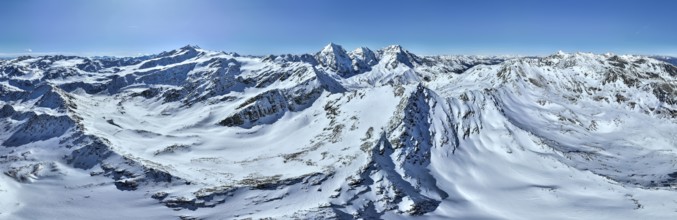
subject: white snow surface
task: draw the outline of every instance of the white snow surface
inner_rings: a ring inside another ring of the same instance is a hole
[[[399,46],[390,46],[375,52],[363,47],[347,53],[340,45],[330,44],[315,55],[291,55],[258,57],[211,51],[192,46],[140,58],[93,58],[54,56],[17,58],[0,63],[0,171],[0,219],[424,219],[677,219],[677,66],[644,56],[560,52],[546,57],[417,56]]]

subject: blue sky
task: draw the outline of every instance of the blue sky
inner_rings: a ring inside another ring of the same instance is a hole
[[[418,54],[511,54],[534,55],[550,54],[558,50],[602,53],[606,52],[623,53],[677,55],[677,1],[625,0],[512,1],[502,0],[422,0],[414,1],[344,0],[340,1],[328,0],[152,0],[5,0],[0,2],[0,54],[20,54],[61,53],[83,55],[132,55],[161,52],[189,44],[195,44],[210,50],[234,51],[243,54],[313,53],[330,42],[341,44],[349,50],[359,46],[378,48],[393,44],[399,44]]]

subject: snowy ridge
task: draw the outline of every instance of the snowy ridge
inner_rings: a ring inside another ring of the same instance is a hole
[[[398,45],[374,51],[364,47],[348,52],[337,44],[329,44],[318,53],[298,55],[243,56],[188,46],[154,55],[132,58],[55,56],[23,57],[0,62],[0,170],[5,174],[0,178],[1,218],[14,219],[58,218],[192,218],[219,219],[273,218],[286,219],[354,219],[443,218],[466,219],[582,218],[587,219],[673,219],[677,182],[676,151],[677,141],[677,66],[653,58],[642,56],[561,52],[541,57],[417,56]]]

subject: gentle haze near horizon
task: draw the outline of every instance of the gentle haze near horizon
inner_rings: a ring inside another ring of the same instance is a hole
[[[479,1],[354,1],[318,1],[302,0],[280,1],[242,0],[225,1],[209,0],[186,1],[178,0],[104,0],[98,1],[76,0],[55,1],[41,0],[21,0],[0,2],[0,56],[56,54],[132,56],[170,50],[188,44],[196,45],[209,50],[222,50],[254,55],[316,52],[329,42],[340,44],[349,50],[362,46],[378,49],[391,44],[398,44],[418,54],[475,54],[486,55],[497,54],[543,55],[558,51],[633,54],[677,55],[677,29],[673,23],[677,20],[676,1],[661,0],[649,1],[630,0],[514,1],[487,0]]]

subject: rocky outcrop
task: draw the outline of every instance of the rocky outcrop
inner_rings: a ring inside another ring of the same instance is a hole
[[[31,117],[16,130],[8,139],[3,142],[2,146],[14,147],[38,141],[47,140],[51,138],[59,137],[75,127],[76,123],[68,116],[55,116],[43,114],[35,115]]]
[[[284,95],[278,90],[272,90],[260,94],[245,101],[236,108],[239,112],[226,118],[219,123],[220,125],[227,126],[239,126],[250,127],[262,123],[270,123],[270,121],[280,117],[287,111],[289,110],[288,102]]]

